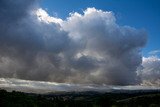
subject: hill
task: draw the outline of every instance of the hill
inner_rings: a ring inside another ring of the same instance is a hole
[[[12,91],[13,92],[8,92],[4,90],[0,90],[0,107],[45,107],[45,106],[48,107],[160,107],[160,91],[156,90],[158,91],[130,91],[110,92],[106,92],[108,93],[92,91],[78,92],[60,92],[44,94],[39,94],[27,93]]]

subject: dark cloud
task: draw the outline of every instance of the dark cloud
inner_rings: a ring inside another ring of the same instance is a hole
[[[146,35],[145,31],[126,26],[119,26],[116,22],[113,12],[106,12],[93,8],[89,8],[85,10],[83,15],[77,13],[73,13],[65,20],[64,20],[49,16],[43,9],[39,8],[36,0],[31,1],[29,0],[1,0],[0,3],[0,77],[9,77],[25,79],[32,80],[38,80],[58,82],[79,83],[111,84],[120,85],[134,84],[138,81],[136,80],[137,76],[136,73],[137,67],[142,63],[141,52],[141,48],[145,45],[146,41]]]

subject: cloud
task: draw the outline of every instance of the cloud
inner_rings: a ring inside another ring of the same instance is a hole
[[[37,15],[39,20],[42,21],[43,21],[49,24],[49,23],[53,22],[54,23],[62,23],[62,19],[49,16],[47,12],[41,8],[40,8],[36,11],[36,15]]]
[[[9,78],[0,78],[0,88],[2,89],[6,89],[8,91],[12,91],[12,90],[25,92],[34,93],[42,93],[55,92],[66,91],[64,92],[73,91],[95,91],[106,92],[110,92],[115,90],[119,91],[117,90],[151,90],[160,89],[159,87],[153,86],[141,86],[137,85],[127,86],[120,86],[108,85],[104,85],[86,84],[72,84],[62,83],[50,82],[38,81],[24,80]]]
[[[160,53],[160,50],[155,50],[148,53],[151,55],[156,55]]]
[[[87,8],[82,14],[76,13],[70,13],[70,16],[64,20],[47,15],[49,14],[46,11],[39,7],[37,1],[17,0],[14,1],[10,0],[1,0],[0,3],[0,72],[0,77],[7,78],[17,78],[31,80],[57,82],[62,83],[66,83],[101,84],[124,85],[133,84],[137,84],[137,76],[136,72],[137,68],[142,63],[141,49],[145,46],[147,37],[146,36],[146,32],[143,30],[138,30],[132,27],[126,26],[120,26],[116,23],[116,19],[113,12],[108,11],[98,10],[94,8]]]
[[[160,58],[156,56],[151,56],[147,57],[143,57],[143,59],[142,68],[138,71],[138,75],[139,75],[142,81],[142,84],[145,85],[153,85],[160,86]]]
[[[116,24],[116,20],[113,13],[111,12],[105,12],[101,10],[98,10],[94,8],[87,8],[89,9],[85,10],[83,15],[78,13],[72,13],[70,17],[66,18],[68,19],[62,23],[62,26],[65,31],[69,32],[69,36],[75,41],[77,41],[77,43],[80,48],[73,56],[77,56],[79,55],[81,56],[77,59],[80,60],[85,57],[87,58],[94,59],[88,64],[90,64],[94,65],[92,63],[96,64],[96,68],[92,67],[91,72],[89,72],[88,78],[93,82],[97,83],[118,84],[124,85],[129,84],[134,84],[136,81],[136,72],[135,72],[137,68],[141,63],[141,54],[140,52],[142,47],[145,45],[146,41],[146,35],[144,31],[135,29],[127,26],[120,26]],[[83,64],[78,63],[79,67]],[[87,65],[90,66],[92,65]]]
[[[49,80],[48,78],[53,71],[53,73],[57,72],[58,66],[57,64],[55,68],[55,64],[59,61],[60,58],[59,53],[62,52],[67,49],[68,44],[70,40],[68,36],[67,37],[67,32],[61,31],[59,25],[54,23],[52,24],[45,23],[40,21],[37,16],[34,12],[38,9],[35,1],[19,0],[14,1],[10,0],[11,1],[2,0],[0,4],[5,4],[0,7],[0,26],[1,24],[0,33],[0,58],[1,62],[0,75],[2,77],[12,77],[26,79],[45,80]]]

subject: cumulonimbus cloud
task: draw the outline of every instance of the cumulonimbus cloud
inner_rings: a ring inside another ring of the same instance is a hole
[[[64,20],[57,18],[49,16],[46,11],[42,9],[36,4],[36,0],[34,1],[22,0],[1,0],[0,3],[0,72],[0,77],[5,77],[25,79],[32,80],[51,81],[56,82],[79,83],[107,84],[121,85],[136,84],[138,80],[136,72],[138,66],[141,65],[142,61],[141,49],[145,46],[147,40],[146,32],[143,30],[138,30],[132,27],[126,26],[121,26],[116,23],[116,19],[113,13],[109,11],[104,11],[93,8],[87,8],[82,14],[75,12],[76,13],[71,13],[69,17]]]

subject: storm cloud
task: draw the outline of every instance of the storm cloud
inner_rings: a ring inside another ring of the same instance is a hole
[[[90,83],[95,84],[104,84],[121,85],[136,84],[139,80],[136,72],[138,67],[141,65],[142,61],[141,49],[145,46],[147,39],[146,32],[143,30],[138,30],[132,27],[128,26],[121,26],[116,23],[116,19],[113,12],[100,10],[93,8],[88,8],[84,10],[82,14],[76,12],[72,13],[65,20],[47,15],[49,14],[39,6],[36,0],[1,0],[0,3],[0,77],[7,78],[15,78],[31,80],[46,81],[64,83],[81,83],[86,84]]]

